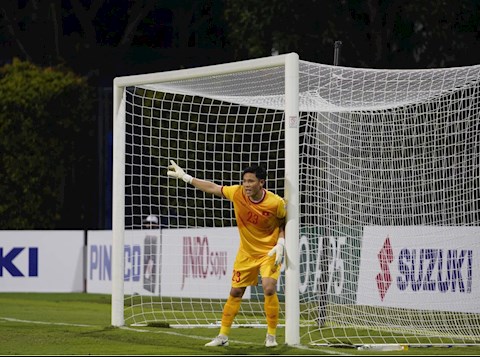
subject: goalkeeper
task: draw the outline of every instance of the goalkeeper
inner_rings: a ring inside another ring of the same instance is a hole
[[[171,159],[171,164],[168,168],[168,175],[175,178],[180,179],[207,193],[226,198],[233,202],[235,214],[240,236],[240,244],[234,264],[230,293],[223,309],[221,324],[219,335],[204,346],[229,346],[228,338],[233,321],[239,310],[243,294],[248,286],[257,285],[258,274],[260,273],[265,300],[264,306],[268,328],[265,343],[266,347],[274,347],[278,345],[276,341],[276,330],[279,318],[279,301],[276,291],[276,286],[280,273],[281,263],[284,252],[285,234],[284,230],[286,213],[285,201],[280,197],[264,188],[267,174],[263,168],[258,166],[247,167],[242,174],[242,185],[224,186],[190,176]]]

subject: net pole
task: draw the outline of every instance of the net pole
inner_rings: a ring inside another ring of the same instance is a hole
[[[337,66],[339,65],[340,58],[340,54],[342,43],[341,41],[335,41],[334,46],[334,65]]]
[[[287,207],[286,232],[285,291],[285,343],[289,345],[297,345],[300,343],[299,331],[299,316],[300,312],[299,303],[299,282],[300,278],[299,269],[299,160],[299,58],[297,53],[289,53],[285,59],[285,171],[285,195]]]
[[[114,126],[113,155],[112,201],[112,273],[111,322],[112,326],[124,326],[124,321],[124,229],[125,222],[124,218],[125,188],[125,103],[123,99],[124,87],[114,86],[114,101],[113,116]]]

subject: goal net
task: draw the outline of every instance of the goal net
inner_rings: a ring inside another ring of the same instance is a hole
[[[277,290],[281,302],[280,325],[298,332],[286,338],[286,342],[322,345],[392,343],[415,344],[480,344],[480,202],[480,143],[479,92],[480,66],[423,70],[378,70],[341,67],[298,61],[292,78],[285,62],[289,55],[179,71],[116,78],[115,110],[112,325],[153,324],[175,326],[219,326],[223,305],[230,289],[231,272],[239,239],[231,202],[208,195],[165,174],[172,159],[190,175],[225,185],[240,184],[242,168],[254,164],[262,164],[268,171],[266,188],[287,198],[287,262],[283,267]],[[233,326],[265,326],[261,285],[248,288]],[[145,230],[142,219],[151,214],[159,216],[160,228]]]

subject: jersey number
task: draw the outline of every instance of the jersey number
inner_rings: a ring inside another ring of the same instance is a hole
[[[258,215],[255,214],[249,211],[248,214],[247,221],[251,223],[256,225],[258,222]]]

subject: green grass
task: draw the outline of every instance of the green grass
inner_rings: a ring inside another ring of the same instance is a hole
[[[0,355],[183,355],[324,355],[328,354],[345,355],[480,355],[480,346],[444,348],[435,347],[425,348],[411,348],[407,351],[395,352],[382,352],[360,351],[350,348],[302,346],[298,347],[282,345],[272,349],[266,349],[263,344],[265,333],[264,329],[250,328],[237,328],[232,330],[229,347],[208,348],[203,345],[218,333],[218,328],[201,328],[179,329],[160,327],[137,327],[113,328],[110,324],[111,316],[110,296],[104,295],[75,293],[69,294],[33,293],[0,293]],[[279,328],[277,341],[284,341],[284,328]]]

